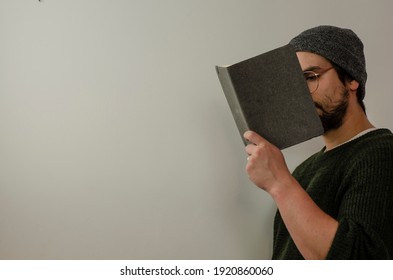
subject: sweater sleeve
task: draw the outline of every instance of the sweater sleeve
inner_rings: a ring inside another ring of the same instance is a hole
[[[338,218],[339,226],[332,244],[326,259],[393,259],[393,209],[393,148],[391,144],[387,145],[370,145],[360,153],[355,155],[349,161],[348,171],[343,181],[342,185],[344,189],[339,209]]]

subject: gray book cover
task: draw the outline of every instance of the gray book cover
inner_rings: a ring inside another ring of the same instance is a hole
[[[247,144],[242,135],[248,130],[253,130],[280,149],[284,149],[323,134],[323,128],[308,88],[294,48],[289,44],[284,46],[234,64],[227,66],[216,66],[217,74],[230,108],[236,124],[245,144]]]

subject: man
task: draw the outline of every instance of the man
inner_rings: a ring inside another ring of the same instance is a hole
[[[246,151],[249,155],[246,170],[250,178],[256,185],[270,194],[278,207],[274,224],[273,259],[393,259],[393,134],[387,129],[375,129],[366,116],[363,101],[367,76],[362,42],[352,30],[329,26],[319,26],[305,31],[289,41],[295,48],[313,99],[325,130],[323,137],[325,147],[305,161],[290,174],[281,151],[256,133],[249,131],[243,135],[251,144],[246,147]]]

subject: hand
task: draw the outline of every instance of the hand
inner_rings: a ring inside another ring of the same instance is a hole
[[[246,170],[251,181],[260,188],[271,194],[279,187],[285,185],[286,180],[290,180],[292,177],[288,169],[283,155],[279,149],[258,134],[252,131],[248,131],[244,133],[244,138],[251,143],[245,147],[248,156],[249,154]]]

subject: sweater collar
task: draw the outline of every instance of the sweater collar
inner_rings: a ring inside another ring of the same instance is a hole
[[[331,151],[341,146],[358,138],[368,133],[379,129],[380,128],[370,128],[365,130],[364,130],[359,133],[350,139],[336,146],[329,150],[330,151]],[[324,148],[324,152],[327,152],[326,147]]]

